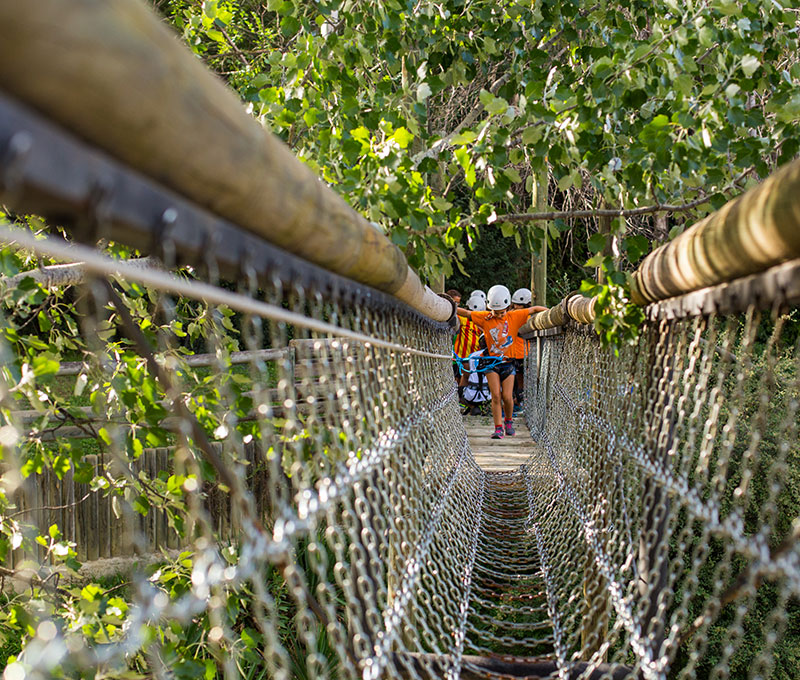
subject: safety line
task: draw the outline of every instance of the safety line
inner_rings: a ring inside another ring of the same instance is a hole
[[[184,279],[162,270],[132,265],[123,260],[116,260],[83,245],[69,243],[49,236],[42,239],[36,238],[32,233],[14,230],[0,224],[0,240],[8,246],[32,250],[37,253],[65,262],[80,261],[88,271],[107,276],[121,275],[126,279],[136,281],[163,291],[215,304],[223,304],[241,312],[284,322],[316,332],[331,334],[337,337],[363,342],[382,348],[419,356],[452,361],[451,355],[424,351],[372,337],[298,314],[274,305],[253,299],[241,294],[224,290],[207,283]]]

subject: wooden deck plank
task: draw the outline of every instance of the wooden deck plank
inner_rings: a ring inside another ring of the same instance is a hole
[[[494,472],[515,470],[527,462],[530,456],[537,451],[537,444],[532,440],[522,419],[517,419],[514,424],[517,431],[516,436],[495,440],[491,439],[493,425],[490,418],[483,416],[464,416],[464,422],[471,449],[475,460],[484,470]]]

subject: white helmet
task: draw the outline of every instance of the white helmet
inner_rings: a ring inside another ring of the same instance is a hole
[[[468,300],[467,299],[466,308],[470,311],[486,311],[486,302],[482,297],[478,295],[472,294]]]
[[[512,303],[517,304],[530,305],[532,298],[532,294],[530,290],[526,288],[520,288],[515,291],[512,297]]]
[[[474,290],[470,295],[470,297],[477,296],[481,297],[485,302],[486,298],[486,293],[481,290]]]
[[[511,296],[508,288],[502,285],[495,285],[489,289],[487,297],[487,305],[490,310],[497,311],[505,309],[509,307],[511,302]]]

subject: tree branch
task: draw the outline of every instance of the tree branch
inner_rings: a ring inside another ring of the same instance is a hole
[[[524,222],[574,218],[601,217],[626,217],[663,212],[682,212],[690,210],[709,201],[710,197],[704,196],[688,203],[677,205],[654,205],[631,209],[608,209],[586,210],[558,211],[534,213],[515,213],[498,215],[496,221],[501,222],[524,223]]]
[[[438,155],[462,129],[472,127],[484,109],[483,103],[479,101],[458,125],[445,137],[439,140],[432,145],[430,149],[421,152],[415,155],[412,160],[416,168],[423,160]],[[490,86],[488,91],[495,94],[499,88],[510,76],[510,71],[499,78]]]
[[[234,42],[229,35],[225,28],[219,23],[214,24],[220,31],[223,36],[235,54],[240,60],[243,64],[246,69],[250,66],[248,61],[242,52]]]

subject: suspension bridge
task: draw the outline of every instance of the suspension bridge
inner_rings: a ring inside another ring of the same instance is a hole
[[[461,416],[450,364],[455,307],[422,284],[398,249],[324,185],[242,110],[240,103],[139,2],[74,3],[75,20],[53,28],[51,0],[0,6],[6,36],[0,46],[0,201],[19,214],[36,214],[70,238],[0,226],[5,251],[68,264],[41,266],[3,282],[5,319],[2,380],[3,526],[11,539],[1,575],[14,593],[31,592],[26,646],[6,671],[6,678],[174,676],[173,641],[192,629],[202,630],[206,676],[247,677],[256,666],[275,678],[785,678],[787,640],[797,638],[800,561],[797,306],[800,296],[800,164],[796,161],[649,255],[634,274],[633,296],[647,314],[636,341],[617,350],[604,347],[593,328],[598,301],[575,294],[528,320],[524,422],[516,437],[489,443],[487,426]],[[80,587],[104,561],[125,559],[126,602],[99,591],[80,609]],[[58,300],[63,357],[36,359],[43,331],[22,322],[48,300]]]

